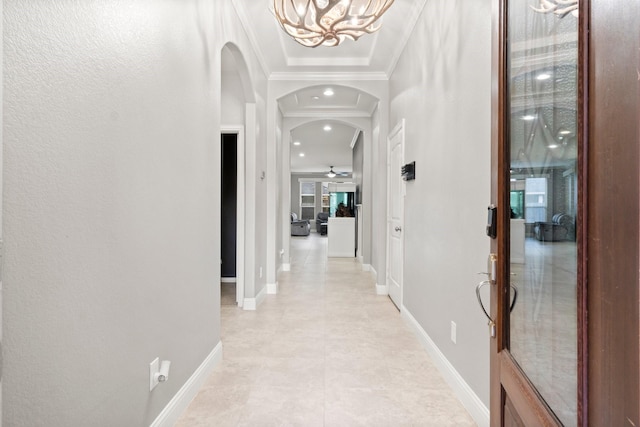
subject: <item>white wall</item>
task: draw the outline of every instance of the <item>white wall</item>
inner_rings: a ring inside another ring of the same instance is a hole
[[[45,2],[4,1],[4,107],[4,217],[5,245],[3,314],[4,318],[3,421],[5,426],[148,426],[220,341],[219,310],[219,228],[220,50],[227,41],[233,41],[245,55],[256,92],[256,128],[247,132],[255,137],[256,152],[251,153],[257,168],[263,167],[266,81],[229,2],[203,0],[118,2],[53,0]],[[149,393],[149,362],[156,357],[172,360],[170,380]],[[265,226],[256,227],[256,258],[264,257]],[[256,211],[264,210],[264,192],[255,190]]]
[[[476,273],[485,270],[490,240],[485,236],[486,208],[490,200],[491,18],[491,0],[432,0],[427,2],[413,34],[392,76],[390,83],[390,128],[394,127],[402,118],[406,119],[406,163],[416,160],[416,179],[407,183],[404,232],[405,242],[404,286],[403,305],[415,318],[462,377],[488,407],[489,401],[489,337],[486,322],[476,301],[474,286],[483,278]],[[450,340],[450,321],[457,323],[457,345]]]

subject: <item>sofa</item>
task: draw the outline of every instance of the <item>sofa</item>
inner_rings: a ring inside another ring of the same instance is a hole
[[[291,236],[308,236],[310,233],[310,228],[311,228],[309,220],[302,220],[298,219],[297,214],[292,212],[291,215]]]
[[[328,219],[330,214],[326,212],[320,212],[317,214],[316,221],[316,232],[320,233],[322,235],[326,235],[327,233],[327,229]]]
[[[573,217],[563,213],[558,213],[553,215],[551,222],[535,222],[533,230],[535,238],[540,241],[547,241],[551,242],[556,241],[566,241],[575,240],[575,226]]]

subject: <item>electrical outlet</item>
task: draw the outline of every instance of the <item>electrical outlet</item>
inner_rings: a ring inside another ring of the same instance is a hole
[[[150,363],[149,368],[150,387],[149,390],[152,391],[159,383],[159,382],[156,375],[155,374],[159,372],[160,367],[159,366],[159,358],[156,358]]]
[[[455,344],[456,344],[457,336],[456,338],[457,331],[457,327],[455,322],[451,321],[451,341]]]

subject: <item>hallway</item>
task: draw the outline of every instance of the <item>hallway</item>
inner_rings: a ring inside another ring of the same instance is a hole
[[[416,338],[405,324],[388,297],[376,295],[374,280],[368,272],[362,272],[360,264],[351,259],[326,258],[327,239],[314,233],[307,237],[292,237],[291,271],[280,274],[278,295],[268,295],[257,311],[244,311],[232,306],[221,306],[222,337],[224,358],[176,425],[180,427],[220,426],[474,426],[474,422],[453,394]]]

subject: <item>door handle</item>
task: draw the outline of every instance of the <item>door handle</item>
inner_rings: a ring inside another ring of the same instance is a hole
[[[400,226],[396,226],[394,230],[397,232],[403,231],[402,230],[402,228]]]
[[[476,292],[477,300],[484,314],[488,320],[488,324],[490,328],[491,337],[495,339],[496,333],[496,326],[495,322],[491,317],[487,311],[483,303],[480,294],[481,287],[492,284],[490,280],[486,280],[479,283],[476,287]],[[513,298],[511,302],[509,311],[512,312],[514,308],[517,301],[517,297],[518,293],[516,285],[510,284],[510,288],[513,289]],[[488,274],[486,273],[478,273],[481,274]]]

